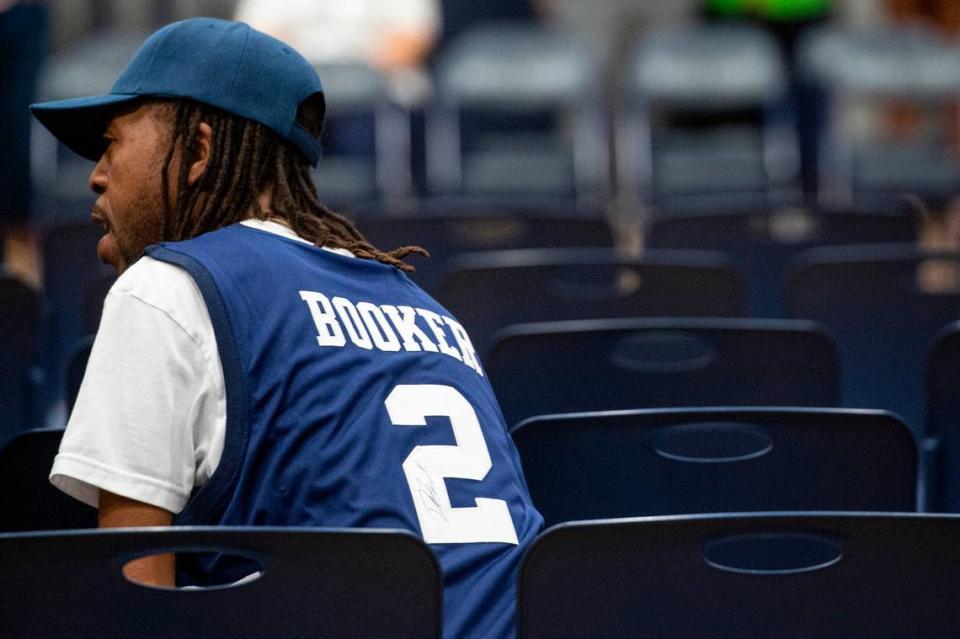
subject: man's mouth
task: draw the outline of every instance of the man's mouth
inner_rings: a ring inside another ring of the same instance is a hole
[[[99,207],[95,205],[91,211],[91,221],[96,225],[103,229],[107,234],[110,230],[110,226],[104,211]]]

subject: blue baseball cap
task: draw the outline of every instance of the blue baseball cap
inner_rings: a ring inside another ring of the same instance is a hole
[[[209,18],[196,18],[173,23],[158,30],[145,41],[116,81],[109,94],[33,104],[30,110],[64,145],[85,158],[98,160],[108,145],[102,135],[117,109],[144,97],[192,99],[265,125],[300,150],[315,167],[320,160],[321,143],[296,121],[297,110],[303,101],[323,91],[320,79],[312,65],[291,47],[243,23]]]

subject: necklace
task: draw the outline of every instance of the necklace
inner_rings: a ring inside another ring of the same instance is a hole
[[[273,222],[281,225],[288,228],[291,228],[290,222],[281,217],[274,215],[266,217],[266,221]]]

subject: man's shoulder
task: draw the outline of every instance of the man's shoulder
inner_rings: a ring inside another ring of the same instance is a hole
[[[185,298],[199,297],[197,286],[188,272],[178,266],[145,255],[135,262],[119,277],[110,290],[110,296],[120,295],[134,297],[152,305],[162,308],[181,305]]]

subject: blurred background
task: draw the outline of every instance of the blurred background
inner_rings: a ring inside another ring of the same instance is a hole
[[[329,102],[324,157],[314,177],[322,200],[352,217],[373,242],[387,249],[406,244],[425,245],[433,257],[417,263],[413,278],[458,314],[480,344],[514,322],[613,316],[787,318],[819,320],[839,346],[843,406],[895,409],[921,441],[926,431],[925,372],[933,337],[960,313],[960,22],[960,3],[951,0],[24,0],[0,0],[0,116],[4,284],[0,338],[0,395],[7,399],[0,440],[30,426],[61,426],[76,390],[113,274],[94,257],[99,231],[89,224],[88,162],[70,154],[28,115],[28,103],[106,92],[146,35],[169,21],[198,16],[241,19],[294,45],[318,68]],[[511,304],[507,292],[524,286],[543,306]],[[810,285],[803,267],[846,264]],[[533,285],[522,269],[549,269],[551,279]]]
[[[2,2],[4,123],[8,128],[2,178],[7,193],[4,218],[29,228],[86,215],[88,165],[62,152],[27,116],[24,107],[31,98],[42,100],[105,92],[145,36],[165,22],[200,15],[241,19],[294,45],[318,66],[331,102],[325,162],[315,177],[322,196],[329,204],[363,215],[418,212],[428,203],[550,206],[630,222],[649,220],[655,211],[732,210],[803,205],[888,212],[921,204],[932,213],[945,211],[956,187],[959,6],[945,0],[483,0],[413,0],[334,2],[323,0],[62,0]]]
[[[960,512],[960,0],[0,0],[0,405],[0,531],[95,527],[96,512],[51,488],[47,476],[78,389],[114,272],[95,258],[101,231],[90,223],[90,163],[67,152],[27,112],[31,102],[105,93],[147,35],[166,22],[197,16],[241,19],[294,45],[316,66],[326,89],[328,112],[324,157],[313,175],[321,200],[347,214],[379,248],[423,245],[432,257],[411,257],[415,280],[466,326],[510,428],[535,503],[548,523],[628,516],[761,511]],[[955,636],[957,623],[945,584],[956,580],[956,518],[923,518],[906,529],[799,519],[796,549],[781,544],[789,520],[777,524],[751,552],[737,518],[695,531],[689,550],[633,564],[633,553],[687,537],[671,522],[642,522],[650,537],[603,536],[555,555],[559,568],[542,579],[550,619],[542,636],[560,636],[583,621],[638,619],[627,637],[677,611],[684,630],[663,630],[662,636],[690,636],[689,620],[756,636],[807,628],[827,615],[814,634]],[[36,575],[43,593],[65,565],[81,567],[85,584],[96,576],[84,562],[49,562],[38,572],[35,552],[10,550],[4,560],[26,557],[30,565],[4,573]],[[689,559],[736,575],[692,577],[678,567]],[[775,562],[765,573],[757,563],[713,562],[740,553]],[[740,613],[770,614],[770,629],[753,629]],[[703,591],[706,603],[700,616],[685,608],[688,594]],[[615,590],[608,613],[579,608],[603,603],[605,586]],[[656,615],[633,603],[665,597]],[[521,604],[536,600],[537,587],[521,585]],[[72,559],[89,552],[54,540]],[[572,594],[556,605],[565,578]]]

